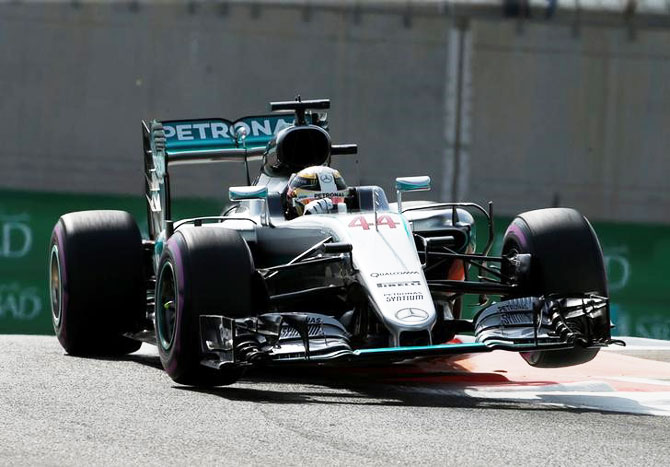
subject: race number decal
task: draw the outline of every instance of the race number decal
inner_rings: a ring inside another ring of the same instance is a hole
[[[396,228],[396,224],[392,218],[390,216],[386,215],[381,215],[383,216],[378,216],[378,226],[385,225],[387,225],[389,228],[394,229]]]
[[[364,229],[365,230],[369,230],[369,225],[366,220],[363,216],[358,216],[354,218],[353,218],[349,224],[349,227],[360,227]]]
[[[370,230],[370,223],[366,220],[364,216],[355,216],[349,224],[349,227],[359,227],[365,230]],[[395,229],[397,225],[395,221],[388,215],[380,215],[377,219],[377,226],[387,226],[392,229]],[[370,222],[374,225],[374,219]]]

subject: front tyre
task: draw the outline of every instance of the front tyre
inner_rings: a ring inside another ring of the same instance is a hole
[[[200,365],[204,354],[201,348],[200,315],[218,315],[233,318],[247,317],[253,314],[252,280],[254,265],[248,246],[238,232],[230,229],[213,227],[195,227],[179,230],[168,240],[157,270],[155,318],[156,339],[162,365],[170,377],[177,383],[195,386],[218,386],[232,384],[241,377],[243,369],[239,367],[225,367],[219,371]]]
[[[506,231],[503,243],[503,256],[527,253],[531,254],[530,276],[519,279],[518,292],[513,296],[541,296],[551,294],[561,294],[567,296],[572,294],[595,293],[604,297],[608,296],[607,280],[602,253],[597,237],[588,220],[574,209],[560,208],[549,208],[522,213],[515,218]],[[577,365],[592,360],[599,350],[577,347],[567,350],[522,352],[522,356],[531,366],[549,368]],[[584,322],[584,326],[589,326],[597,339],[609,339],[610,327],[609,312],[605,311],[588,323]],[[503,270],[503,274],[509,275],[509,271]]]
[[[143,317],[146,309],[146,295],[143,267],[143,250],[140,232],[132,216],[124,211],[84,211],[66,214],[60,218],[53,230],[49,251],[49,286],[52,318],[55,334],[65,350],[72,355],[118,356],[136,351],[142,343],[124,337],[123,333],[131,331]]]

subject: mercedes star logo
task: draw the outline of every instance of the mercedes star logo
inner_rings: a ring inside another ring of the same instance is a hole
[[[416,308],[406,308],[398,311],[395,315],[398,320],[410,323],[418,323],[424,321],[428,319],[429,315],[426,311]]]

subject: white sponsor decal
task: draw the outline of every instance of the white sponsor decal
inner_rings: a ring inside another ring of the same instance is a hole
[[[405,308],[397,311],[395,315],[397,319],[407,322],[412,323],[417,323],[422,322],[428,319],[429,315],[426,311],[416,308]]]
[[[384,295],[387,302],[414,301],[423,299],[423,293],[419,292],[396,292],[394,293],[385,293]]]
[[[421,281],[415,280],[410,280],[412,281],[390,282],[377,283],[377,287],[379,288],[398,287],[406,287],[417,286],[421,285]]]
[[[42,309],[42,303],[36,287],[32,287],[22,288],[19,283],[12,283],[8,284],[0,284],[0,318],[12,317],[19,320],[31,320],[36,318],[40,313]]]
[[[635,330],[633,335],[646,337],[661,340],[670,340],[670,324],[665,316],[661,315],[656,315],[654,316],[640,318],[635,325]]]
[[[397,272],[389,272],[375,273],[371,273],[370,276],[374,278],[388,276],[395,276],[410,275],[419,274],[419,272],[417,271],[401,271]]]
[[[657,313],[649,315],[641,315],[617,304],[612,304],[611,307],[612,320],[616,326],[614,330],[615,334],[619,336],[636,336],[667,341],[670,340],[670,323],[665,315]]]
[[[33,242],[33,238],[32,231],[28,223],[30,219],[28,213],[17,215],[0,215],[0,257],[11,258],[21,258],[25,256],[30,252]]]
[[[246,129],[246,134],[254,137],[265,136],[271,136],[278,133],[282,129],[291,125],[292,121],[281,119],[275,121],[268,119],[262,120],[252,120],[251,125],[242,121],[231,124],[220,121],[185,123],[163,126],[166,138],[175,138],[180,141],[185,141],[211,139],[233,139],[236,132],[240,127]]]
[[[630,279],[631,271],[630,263],[626,256],[628,253],[628,249],[625,245],[621,247],[609,248],[604,256],[604,261],[607,274],[609,288],[610,292],[615,292],[624,289],[627,285]]]

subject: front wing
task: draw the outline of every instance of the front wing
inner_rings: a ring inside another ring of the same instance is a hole
[[[314,313],[272,313],[242,320],[237,320],[215,315],[205,315],[200,318],[203,365],[214,368],[232,365],[299,363],[340,363],[391,362],[421,357],[434,357],[504,350],[518,352],[570,349],[575,347],[594,348],[606,346],[613,341],[596,341],[589,333],[589,321],[599,314],[607,312],[608,299],[594,295],[569,297],[527,297],[498,302],[480,311],[473,320],[475,342],[403,347],[352,348],[349,334],[339,321],[334,318]]]

